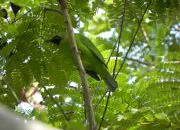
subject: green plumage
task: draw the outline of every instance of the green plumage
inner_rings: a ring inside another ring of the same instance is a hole
[[[108,87],[109,90],[112,91],[113,91],[118,87],[117,83],[108,71],[103,57],[100,52],[90,40],[84,36],[80,34],[75,34],[76,43],[78,47],[80,53],[81,59],[82,61],[87,74],[88,74],[97,80],[99,80],[99,76],[101,77]],[[67,52],[71,52],[69,44],[66,42],[68,42],[67,39],[62,40],[62,38],[59,42],[59,43],[56,42],[55,44],[59,44],[60,49],[69,54],[71,54]],[[48,40],[51,42],[54,40]],[[57,39],[57,36],[56,37]]]

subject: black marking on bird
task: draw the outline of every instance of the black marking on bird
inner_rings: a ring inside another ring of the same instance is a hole
[[[16,15],[18,12],[22,7],[11,2],[10,1],[10,5],[15,16],[16,16]]]
[[[86,73],[90,76],[98,81],[100,81],[100,79],[98,75],[97,76],[97,72],[96,74],[95,72],[90,70],[86,70]]]
[[[1,16],[0,17],[2,17],[6,19],[8,18],[8,14],[6,10],[7,9],[2,8],[0,11],[1,11]],[[2,15],[2,13],[3,13],[3,14]]]
[[[59,45],[61,40],[63,39],[59,36],[57,35],[55,35],[55,36],[51,38],[52,39],[45,41],[47,42],[51,42],[57,45]]]

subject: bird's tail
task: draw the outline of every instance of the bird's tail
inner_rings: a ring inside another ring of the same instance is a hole
[[[102,77],[104,81],[108,87],[109,90],[113,92],[115,91],[115,90],[118,86],[117,82],[115,80],[112,76],[107,70],[106,68],[105,71],[105,72],[103,76]]]

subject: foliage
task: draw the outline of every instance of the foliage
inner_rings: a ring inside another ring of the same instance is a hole
[[[12,108],[17,105],[17,101],[9,89],[10,86],[20,99],[20,90],[24,87],[28,88],[34,80],[40,82],[40,86],[55,86],[54,88],[48,89],[64,110],[70,122],[66,121],[59,108],[46,92],[42,92],[47,110],[43,112],[35,112],[31,115],[39,119],[54,126],[69,129],[86,129],[85,116],[82,92],[78,73],[74,64],[71,60],[71,55],[64,54],[62,49],[45,41],[56,35],[65,36],[66,30],[64,20],[57,1],[53,0],[28,0],[24,1],[20,0],[0,0],[0,80],[3,82],[0,85],[0,101]],[[145,15],[135,40],[123,67],[118,75],[116,79],[118,83],[119,87],[111,96],[104,122],[102,127],[110,129],[133,129],[143,130],[156,129],[180,129],[180,117],[180,71],[179,67],[180,61],[180,24],[179,22],[180,18],[178,10],[180,6],[180,0],[152,0],[149,8]],[[126,0],[126,4],[121,0],[95,0],[91,1],[81,0],[68,0],[68,7],[73,26],[77,31],[90,38],[103,55],[107,62],[112,51],[112,55],[108,64],[109,71],[113,72],[114,67],[116,60],[116,56],[118,56],[117,60],[116,73],[122,63],[137,28],[139,21],[143,18],[143,13],[150,0]],[[107,90],[103,82],[99,83],[90,77],[88,77],[88,81],[93,97],[93,101],[96,120],[99,125],[105,105],[106,97],[99,104],[99,101]],[[16,14],[12,11],[10,1],[21,7]],[[126,7],[126,11],[124,15],[124,20],[123,31],[120,29],[124,6]],[[121,30],[122,32],[119,51],[117,48],[117,43],[119,36]],[[78,83],[78,88],[69,87],[71,81]],[[68,97],[70,101],[65,101]]]

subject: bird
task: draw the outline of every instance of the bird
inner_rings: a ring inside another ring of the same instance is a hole
[[[73,36],[75,36],[76,43],[78,48],[83,65],[85,69],[86,73],[96,80],[100,81],[100,78],[104,81],[108,88],[108,90],[114,92],[118,85],[114,78],[112,76],[108,71],[108,69],[104,59],[101,53],[100,52],[92,42],[92,41],[83,35],[81,34],[77,34],[77,33]],[[71,52],[70,46],[67,38],[64,38],[64,39],[58,35],[56,35],[49,40],[47,40],[47,41],[59,46],[60,49],[64,50],[64,52]]]

